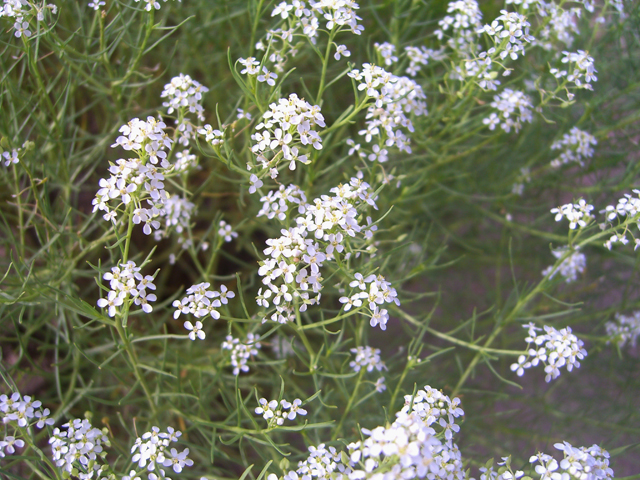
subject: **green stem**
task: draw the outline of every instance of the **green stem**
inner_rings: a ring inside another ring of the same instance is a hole
[[[323,94],[325,87],[326,75],[328,64],[329,59],[331,51],[331,48],[335,34],[335,27],[331,30],[325,51],[319,88],[318,91],[315,102],[316,105],[321,105],[322,94]]]
[[[355,399],[357,395],[365,370],[366,369],[361,369],[358,376],[357,380],[352,393],[349,398],[347,405],[340,420],[338,424],[334,430],[332,437],[332,441],[336,440],[341,432],[343,425]]]

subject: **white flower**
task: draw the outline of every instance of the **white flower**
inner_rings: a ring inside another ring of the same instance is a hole
[[[351,53],[347,48],[345,45],[338,45],[335,52],[334,57],[336,61],[339,61],[341,57],[342,56],[346,57],[350,57]]]
[[[203,325],[200,321],[196,321],[194,326],[190,321],[185,321],[184,326],[189,332],[188,336],[193,341],[195,341],[196,337],[203,341],[205,337],[205,333],[202,329]]]
[[[555,220],[559,221],[565,218],[570,222],[569,229],[575,229],[578,227],[585,227],[593,218],[590,212],[595,208],[591,205],[586,203],[585,199],[579,199],[578,203],[571,204],[567,204],[551,209],[551,213],[555,214]]]
[[[99,0],[100,1],[96,0],[88,3],[88,7],[91,8],[92,8],[96,11],[100,10],[101,5],[102,6],[105,6],[105,1]]]
[[[256,192],[257,190],[263,186],[263,182],[255,175],[253,173],[250,177],[250,184],[249,193],[252,194]]]
[[[233,239],[238,237],[238,233],[234,231],[231,226],[222,220],[219,224],[218,236],[223,237],[225,242],[231,242]]]
[[[258,76],[257,79],[260,82],[265,82],[269,85],[271,86],[275,86],[275,81],[278,77],[277,73],[271,72],[264,66],[263,65],[262,70],[263,74]]]
[[[375,369],[379,371],[386,370],[387,368],[384,362],[380,358],[380,349],[374,349],[368,345],[363,347],[352,348],[350,351],[355,354],[355,359],[350,362],[349,365],[355,372],[359,372],[364,367],[369,373]]]

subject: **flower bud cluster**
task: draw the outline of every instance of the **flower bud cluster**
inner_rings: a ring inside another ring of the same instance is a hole
[[[291,184],[288,186],[280,185],[278,190],[270,190],[266,196],[264,196],[259,200],[264,203],[257,216],[265,216],[269,219],[277,218],[278,220],[283,221],[286,219],[286,213],[289,209],[289,205],[297,205],[298,214],[304,214],[307,203],[307,199],[305,194],[297,185]]]
[[[554,270],[553,266],[548,267],[542,271],[542,276],[547,276],[547,274],[551,280],[558,272],[565,280],[567,284],[577,280],[579,274],[583,273],[586,267],[586,256],[580,252],[580,247],[577,246],[572,249],[572,253],[560,263],[560,265]],[[552,250],[551,252],[554,257],[558,259],[562,258],[569,250],[569,246],[564,246]]]
[[[585,166],[583,160],[592,157],[594,153],[593,147],[598,143],[595,137],[587,132],[581,130],[574,126],[569,133],[563,135],[562,139],[555,142],[551,145],[551,150],[561,150],[559,157],[551,161],[551,166],[557,168],[564,164],[575,162],[581,166]]]
[[[156,287],[153,282],[155,277],[149,275],[143,276],[140,272],[141,269],[132,260],[124,264],[120,264],[120,267],[114,267],[103,275],[103,279],[109,281],[110,289],[106,298],[101,298],[97,301],[97,305],[101,308],[107,308],[109,317],[114,317],[118,312],[118,308],[126,303],[131,304],[129,299],[132,298],[134,304],[140,306],[145,313],[150,313],[153,309],[149,302],[153,302],[157,300],[156,294],[146,292],[149,290],[155,291]]]
[[[94,428],[87,419],[75,419],[61,426],[62,430],[56,427],[49,441],[52,452],[52,457],[57,467],[80,480],[88,480],[92,478],[101,478],[100,475],[109,468],[103,446],[110,447],[107,428],[100,429]]]
[[[575,367],[580,368],[580,361],[588,354],[583,347],[584,343],[574,335],[570,327],[559,330],[549,326],[544,326],[545,334],[538,334],[542,329],[531,323],[522,326],[528,330],[528,337],[524,338],[527,343],[527,355],[519,355],[517,363],[512,364],[510,368],[520,376],[524,375],[524,370],[541,364],[545,366],[545,381],[549,382],[560,375],[560,368],[565,367],[570,372]]]
[[[284,424],[285,419],[294,420],[298,414],[299,415],[303,416],[307,415],[307,411],[301,407],[302,403],[301,399],[296,399],[292,402],[288,402],[285,398],[279,401],[275,400],[268,401],[264,398],[260,398],[258,402],[260,406],[255,409],[255,413],[263,416],[264,419],[268,421],[269,427],[280,426]]]
[[[230,362],[233,368],[233,374],[237,376],[241,372],[248,372],[249,370],[247,363],[252,357],[257,355],[261,345],[258,334],[248,333],[244,341],[241,343],[239,338],[235,338],[230,335],[227,336],[225,342],[222,343],[222,350],[230,350]]]
[[[166,432],[161,432],[159,428],[154,426],[150,431],[137,438],[130,452],[132,455],[132,463],[137,463],[139,468],[145,468],[148,472],[148,480],[155,480],[167,478],[162,467],[171,467],[175,473],[180,473],[185,466],[191,467],[194,461],[188,458],[189,449],[185,448],[182,452],[178,452],[176,448],[169,449],[171,442],[177,442],[182,433],[179,431],[174,431],[173,427],[168,427]]]
[[[614,473],[609,464],[609,453],[605,450],[595,444],[590,447],[581,447],[577,448],[566,442],[553,444],[555,448],[563,452],[564,458],[559,462],[550,455],[542,453],[532,456],[529,461],[533,464],[537,463],[534,470],[541,476],[541,480],[551,479],[600,480],[610,479],[614,477]]]
[[[525,55],[525,44],[534,42],[535,38],[529,34],[529,29],[530,25],[525,16],[515,12],[509,12],[505,10],[500,10],[501,15],[496,18],[490,25],[486,25],[478,30],[478,34],[485,33],[494,40],[494,43],[500,52],[499,57],[504,60],[508,56],[513,60],[517,59],[519,55]]]
[[[410,117],[427,115],[426,97],[420,85],[408,77],[399,77],[386,71],[381,67],[365,63],[362,70],[354,69],[347,74],[359,83],[357,89],[363,91],[376,102],[367,108],[366,120],[366,128],[358,132],[364,136],[367,143],[371,142],[374,136],[379,138],[378,152],[381,148],[383,143],[388,147],[396,146],[400,151],[411,153],[410,139],[404,131],[413,132],[414,128]],[[370,160],[386,161],[386,157],[380,158],[380,154],[373,157],[369,156]]]
[[[268,239],[264,254],[270,257],[260,263],[259,274],[265,287],[264,295],[261,288],[256,299],[258,305],[268,308],[272,302],[276,309],[269,319],[279,323],[287,323],[295,318],[295,305],[299,303],[299,311],[304,312],[308,305],[319,303],[322,287],[321,268],[325,261],[334,259],[336,255],[343,252],[350,238],[361,235],[366,239],[372,227],[360,226],[358,208],[367,204],[376,207],[374,195],[368,184],[361,180],[362,174],[351,179],[349,184],[339,186],[332,189],[333,197],[325,196],[316,199],[309,205],[305,207],[304,213],[296,218],[297,226],[281,230],[282,235],[278,238]],[[265,316],[263,323],[268,320]]]
[[[126,208],[133,202],[133,223],[144,224],[143,232],[147,235],[151,234],[152,228],[157,230],[162,226],[158,219],[167,214],[166,205],[169,199],[169,195],[164,188],[165,175],[174,169],[167,159],[166,148],[170,148],[173,142],[165,131],[166,125],[150,116],[144,121],[135,118],[119,129],[123,135],[119,136],[112,147],[120,146],[127,151],[134,151],[140,157],[136,159],[119,159],[109,169],[111,176],[107,179],[101,179],[99,183],[100,187],[92,203],[94,212],[100,210],[106,212],[102,218],[116,223],[118,206],[122,205]],[[120,199],[120,204],[114,209],[110,207],[111,199]],[[143,207],[143,200],[146,200],[147,206]]]
[[[488,126],[491,131],[498,125],[506,132],[509,133],[513,127],[516,133],[522,128],[522,122],[532,122],[532,110],[533,106],[529,97],[521,91],[506,88],[499,94],[494,96],[494,101],[489,105],[499,113],[492,112],[489,117],[483,119],[483,123]]]
[[[187,295],[180,300],[176,299],[172,305],[176,310],[173,315],[174,319],[178,319],[181,314],[190,314],[199,319],[209,316],[215,320],[220,319],[220,314],[217,309],[223,304],[227,304],[229,299],[235,297],[235,293],[228,290],[225,285],[220,285],[220,291],[213,290],[209,290],[210,283],[204,282],[192,286],[187,289]],[[190,332],[188,337],[192,340],[198,338],[202,340],[205,338],[205,334],[202,330],[203,325],[201,321],[196,321],[195,325],[189,321],[185,321],[184,326]]]
[[[365,368],[367,372],[371,372],[375,369],[379,371],[387,370],[385,363],[381,360],[380,353],[380,349],[375,349],[369,346],[359,346],[350,350],[356,357],[348,364],[355,372],[359,372],[361,369]]]
[[[565,218],[569,221],[569,225],[570,229],[575,229],[578,227],[586,227],[588,223],[594,219],[594,216],[590,213],[594,209],[593,205],[587,204],[585,200],[581,198],[578,203],[566,204],[550,210],[551,213],[555,214],[555,221],[557,222]]]
[[[52,425],[56,422],[51,417],[49,419],[50,411],[47,407],[43,409],[40,401],[34,400],[29,396],[22,396],[19,392],[15,392],[10,395],[4,394],[0,395],[0,414],[3,424],[19,428],[27,428],[35,425],[38,429],[42,429],[47,425]],[[24,440],[15,437],[6,435],[0,442],[0,458],[5,457],[5,454],[11,454],[15,453],[15,447],[22,448],[25,444]],[[14,435],[19,432],[17,429]]]
[[[613,342],[620,348],[624,347],[628,341],[633,349],[636,347],[638,337],[640,336],[640,311],[635,311],[631,316],[627,316],[618,314],[615,315],[615,321],[610,321],[605,324],[606,333],[611,338],[608,343]]]
[[[350,297],[344,296],[338,300],[345,305],[344,310],[348,311],[353,307],[359,308],[364,304],[370,309],[370,325],[373,327],[380,325],[381,330],[386,330],[386,325],[389,318],[388,311],[378,306],[387,303],[394,303],[399,306],[400,303],[397,297],[397,292],[383,276],[371,274],[365,277],[358,272],[354,274],[355,279],[348,285],[356,290]]]
[[[296,170],[296,161],[305,164],[311,163],[307,156],[302,153],[300,149],[310,145],[317,150],[322,149],[322,139],[314,128],[326,126],[319,106],[313,106],[300,98],[295,94],[291,94],[288,99],[282,98],[276,103],[271,104],[268,111],[263,114],[263,119],[256,127],[256,132],[251,137],[255,143],[251,148],[257,159],[262,169],[269,169],[269,175],[274,179],[278,174],[278,166],[282,160],[288,161],[290,170]]]

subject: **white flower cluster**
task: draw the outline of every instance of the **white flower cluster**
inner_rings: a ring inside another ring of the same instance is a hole
[[[634,188],[633,192],[639,197],[635,198],[628,194],[624,194],[623,198],[619,199],[615,207],[611,205],[606,207],[601,213],[605,213],[608,221],[612,221],[619,217],[623,217],[634,218],[640,211],[640,190]]]
[[[298,462],[298,469],[287,472],[282,478],[282,480],[331,480],[335,479],[346,480],[351,472],[351,468],[343,463],[343,454],[332,446],[326,447],[323,442],[317,446],[312,446],[308,447],[309,455],[305,460]],[[274,474],[270,474],[266,480],[278,480],[278,476]]]
[[[177,195],[173,195],[164,201],[164,229],[159,229],[154,231],[154,239],[158,241],[167,236],[172,229],[179,234],[187,231],[192,216],[196,209],[196,205],[185,198]],[[183,248],[187,248],[188,245],[184,237],[179,237],[178,242],[182,244]]]
[[[387,427],[378,427],[370,431],[362,429],[363,433],[369,437],[362,442],[358,442],[348,445],[351,472],[347,475],[350,480],[362,479],[421,478],[441,478],[460,480],[465,479],[460,451],[450,435],[443,443],[434,427],[441,425],[428,415],[423,416],[414,409],[410,411],[406,404],[403,409],[397,413],[395,422]],[[449,419],[464,414],[457,406],[449,409],[450,413],[444,414],[439,420]],[[443,404],[444,409],[447,410],[447,406]],[[449,428],[446,432],[452,432]]]
[[[524,375],[524,370],[541,364],[545,366],[544,370],[546,374],[545,381],[549,382],[560,375],[560,368],[565,367],[570,372],[575,367],[580,368],[580,361],[588,354],[583,347],[584,343],[574,335],[570,327],[559,330],[549,326],[544,326],[545,334],[538,334],[542,329],[531,323],[522,326],[528,330],[528,336],[524,339],[527,343],[527,355],[519,355],[517,363],[512,364],[510,368],[520,376]]]
[[[326,21],[326,29],[330,31],[335,29],[333,35],[343,31],[350,31],[355,34],[360,34],[365,28],[358,23],[361,19],[356,13],[359,7],[357,3],[352,0],[324,0],[314,1],[294,0],[290,2],[279,2],[272,11],[271,17],[280,17],[284,21],[279,28],[269,30],[265,38],[256,44],[256,49],[262,51],[267,50],[271,53],[260,61],[252,57],[238,59],[245,68],[240,73],[256,77],[259,82],[264,82],[273,87],[278,75],[272,71],[283,72],[288,59],[296,56],[299,50],[299,42],[293,40],[302,36],[315,45],[321,28],[321,21]],[[349,57],[350,53],[344,45],[336,45],[335,59],[340,60],[341,56]],[[267,69],[267,62],[273,65]]]
[[[409,61],[409,65],[405,71],[414,78],[422,68],[422,66],[427,65],[429,60],[432,59],[438,61],[444,59],[444,53],[442,48],[438,50],[429,49],[424,46],[417,47],[411,46],[406,46],[404,50]]]
[[[297,205],[297,210],[299,214],[303,214],[307,205],[307,201],[305,193],[296,185],[292,184],[288,186],[280,185],[278,190],[270,190],[266,196],[261,197],[260,201],[264,204],[256,216],[266,216],[270,219],[276,218],[281,221],[286,220],[286,213],[289,209],[289,206],[294,204]]]
[[[496,18],[490,25],[486,25],[478,30],[479,34],[484,33],[493,38],[500,51],[499,55],[502,60],[508,56],[513,60],[517,59],[519,55],[525,55],[525,43],[531,43],[535,40],[533,36],[529,35],[529,29],[530,25],[525,16],[515,12],[509,12],[505,10],[501,10],[501,15]]]
[[[268,239],[264,254],[270,257],[260,263],[259,274],[265,287],[264,295],[261,288],[256,299],[257,304],[267,309],[272,301],[276,309],[269,319],[279,323],[286,323],[295,319],[295,305],[301,303],[298,308],[302,313],[308,306],[319,302],[323,286],[320,269],[325,261],[332,259],[338,254],[343,252],[349,239],[359,234],[366,240],[372,235],[372,227],[360,225],[358,207],[368,204],[376,208],[374,195],[369,185],[360,176],[352,178],[349,184],[342,184],[332,189],[333,197],[323,196],[314,200],[296,220],[297,226],[281,230],[282,235],[278,238]],[[268,320],[265,316],[263,323]]]
[[[546,50],[552,50],[556,42],[563,42],[567,48],[573,44],[574,36],[580,33],[578,27],[578,19],[581,17],[582,11],[579,7],[573,7],[567,8],[566,4],[561,7],[554,2],[537,2],[537,6],[539,15],[547,20],[538,34],[538,38],[536,43]]]
[[[280,37],[284,40],[300,30],[315,45],[320,22],[323,18],[326,22],[326,29],[330,31],[336,28],[336,32],[348,30],[355,34],[359,35],[365,28],[357,23],[361,19],[356,13],[360,6],[353,0],[324,0],[314,1],[294,0],[290,3],[284,2],[279,3],[271,13],[272,17],[279,16],[283,19],[288,19],[289,30],[278,29],[271,31],[267,38],[269,41],[273,37]]]
[[[549,71],[557,78],[566,77],[567,81],[575,83],[575,87],[593,90],[591,83],[597,81],[595,74],[597,71],[594,66],[594,59],[581,49],[576,52],[570,52],[564,51],[561,62],[569,65],[569,71],[561,70],[553,68]]]
[[[471,52],[476,41],[477,32],[481,27],[482,14],[479,8],[478,3],[474,0],[458,0],[449,2],[447,10],[448,15],[438,22],[440,28],[433,32],[440,41],[448,31],[451,30],[451,36],[447,41],[448,46],[455,51],[457,51],[466,57]]]
[[[34,400],[29,396],[23,396],[18,392],[14,392],[10,396],[5,394],[0,395],[0,414],[3,424],[21,428],[27,428],[35,425],[38,429],[42,429],[47,425],[52,425],[55,423],[54,419],[49,418],[50,412],[48,408],[42,409],[42,405],[40,401]],[[15,447],[22,448],[25,444],[24,440],[15,437],[15,434],[20,432],[17,429],[12,436],[6,435],[0,442],[0,458],[4,458],[6,454],[11,454],[15,453]]]
[[[8,167],[13,164],[18,164],[20,160],[19,156],[22,152],[22,148],[17,148],[10,151],[6,151],[2,152],[1,158],[4,163],[5,167]]]
[[[204,122],[204,109],[202,105],[202,94],[208,92],[209,89],[187,75],[181,74],[173,78],[169,83],[165,85],[160,97],[168,99],[161,105],[168,108],[167,113],[171,114],[177,111],[178,117],[175,122],[179,138],[178,142],[187,147],[190,139],[194,137],[194,129],[189,119],[186,117],[187,113],[195,113],[199,121]]]
[[[589,133],[581,130],[574,126],[569,133],[563,135],[562,139],[555,142],[551,145],[551,150],[561,150],[560,155],[555,159],[551,161],[551,166],[557,168],[564,164],[572,162],[578,163],[580,166],[584,166],[584,159],[592,157],[594,153],[592,146],[598,145],[595,137]]]
[[[148,275],[144,276],[140,273],[140,269],[133,260],[128,262],[117,267],[112,267],[111,272],[107,272],[103,275],[103,279],[109,281],[111,290],[108,293],[106,298],[101,298],[97,301],[97,305],[101,308],[107,308],[109,317],[114,317],[118,312],[118,308],[126,302],[131,305],[129,298],[132,298],[134,304],[140,306],[145,313],[150,313],[153,309],[149,302],[153,302],[157,300],[156,294],[146,292],[149,290],[155,291],[156,287],[153,282],[155,277]]]
[[[465,479],[459,448],[451,442],[451,437],[441,440],[442,432],[446,431],[437,420],[453,423],[455,418],[463,415],[458,398],[451,402],[448,397],[427,386],[424,391],[420,391],[413,400],[415,407],[410,411],[411,396],[405,397],[407,404],[401,411],[396,413],[396,419],[391,425],[378,427],[372,430],[362,429],[362,433],[367,437],[364,441],[348,444],[346,452],[340,452],[334,447],[323,444],[309,447],[309,456],[298,464],[298,468],[285,474],[282,480],[327,480],[331,479],[354,480],[374,479],[379,480],[417,478],[459,480]],[[270,474],[266,480],[279,480],[275,474]],[[420,414],[432,410],[433,414]]]
[[[456,397],[452,400],[440,391],[429,386],[425,386],[422,390],[417,391],[415,396],[409,395],[404,396],[405,404],[402,410],[405,413],[417,413],[422,420],[429,426],[434,425],[438,425],[443,429],[445,438],[449,442],[451,441],[453,434],[458,432],[461,428],[456,423],[456,419],[464,415],[464,411],[460,407],[460,399]]]
[[[581,198],[575,203],[566,204],[550,210],[551,214],[555,214],[555,221],[557,222],[565,218],[569,221],[569,225],[570,229],[575,229],[578,227],[586,227],[589,222],[594,219],[593,215],[590,213],[593,211],[594,207]]]
[[[375,369],[379,371],[386,370],[387,368],[385,364],[381,359],[380,354],[380,349],[375,349],[369,346],[359,346],[350,350],[356,357],[348,364],[355,372],[359,372],[361,369],[365,368],[367,372],[371,372]]]
[[[263,119],[256,127],[256,132],[251,137],[255,143],[252,147],[253,153],[257,155],[257,160],[263,169],[269,169],[270,178],[276,178],[278,174],[278,166],[282,160],[289,161],[289,170],[295,170],[297,161],[306,164],[311,163],[306,155],[300,155],[300,149],[310,145],[317,150],[322,149],[322,139],[314,128],[326,126],[319,106],[313,106],[300,98],[295,94],[291,94],[288,99],[282,98],[276,103],[271,104],[268,111],[263,114]]]
[[[153,229],[158,230],[162,224],[157,220],[166,214],[165,206],[170,196],[165,190],[163,182],[166,174],[172,171],[172,165],[168,162],[166,148],[171,148],[172,141],[164,130],[167,126],[150,115],[145,122],[136,117],[119,129],[122,134],[111,147],[121,146],[124,150],[137,152],[139,159],[119,159],[109,169],[111,175],[109,179],[101,179],[99,183],[100,188],[92,202],[94,212],[98,210],[106,212],[102,218],[116,222],[118,206],[112,209],[109,204],[112,199],[119,198],[121,204],[126,208],[133,202],[133,222],[137,224],[144,223],[144,234],[150,235]],[[143,207],[143,200],[147,201],[148,207]]]
[[[173,316],[175,320],[182,314],[190,314],[199,319],[210,316],[215,320],[220,319],[220,314],[217,309],[223,304],[227,304],[229,299],[235,297],[235,293],[228,290],[225,285],[220,285],[220,291],[213,290],[209,290],[210,283],[204,282],[192,286],[187,289],[187,295],[180,300],[176,299],[172,305],[176,310]],[[205,334],[202,330],[203,325],[201,321],[196,321],[195,325],[189,321],[185,321],[184,327],[190,331],[189,336],[192,341],[198,338],[202,340],[205,338]]]
[[[636,347],[638,337],[640,336],[640,311],[636,311],[630,316],[616,314],[615,321],[610,321],[605,324],[606,334],[612,338],[608,343],[612,341],[620,348],[624,347],[628,341],[633,349]]]
[[[572,253],[564,260],[560,264],[554,271],[551,265],[541,272],[544,277],[548,275],[550,280],[558,273],[563,277],[567,283],[570,283],[577,280],[579,274],[583,273],[586,267],[586,256],[580,252],[580,248],[577,246],[572,249]],[[552,250],[551,252],[554,257],[558,259],[562,258],[568,251],[570,247],[564,246]]]
[[[370,311],[370,325],[373,327],[380,325],[381,330],[386,330],[386,325],[389,318],[388,311],[378,307],[384,303],[393,303],[400,305],[397,295],[396,289],[380,275],[369,275],[365,277],[359,273],[354,274],[355,279],[348,285],[356,290],[350,297],[344,296],[338,300],[345,305],[344,310],[348,311],[353,307],[357,308],[362,306],[364,302],[368,307]]]
[[[50,10],[51,14],[57,14],[57,6],[53,4],[47,4],[44,2],[37,2],[25,0],[4,0],[3,4],[0,8],[0,18],[4,17],[11,18],[14,23],[13,27],[15,37],[19,37],[29,38],[32,34],[29,22],[34,16],[39,23],[45,19],[45,12]]]
[[[258,402],[260,406],[255,408],[255,413],[263,416],[264,419],[268,421],[269,427],[280,426],[284,424],[285,419],[294,420],[298,414],[299,415],[303,416],[307,415],[307,410],[301,408],[302,402],[300,399],[296,399],[292,402],[288,402],[285,398],[279,401],[275,400],[268,401],[264,398],[260,398]]]
[[[230,361],[233,368],[233,374],[237,376],[241,372],[249,372],[249,367],[247,364],[248,360],[257,355],[261,345],[258,334],[248,333],[244,341],[241,344],[240,339],[228,335],[222,345],[222,350],[230,350]]]
[[[175,473],[180,473],[185,466],[189,467],[193,465],[193,461],[188,457],[189,449],[185,448],[182,452],[178,452],[176,448],[169,449],[171,442],[177,442],[182,433],[179,431],[174,431],[173,427],[168,427],[166,432],[161,432],[159,428],[154,426],[150,431],[137,438],[130,452],[132,455],[132,463],[137,463],[139,468],[146,468],[148,472],[148,480],[157,480],[167,478],[164,471],[161,467],[171,467]]]
[[[202,98],[202,94],[208,92],[209,89],[193,79],[188,75],[181,74],[171,79],[170,83],[166,84],[160,98],[167,98],[167,101],[163,102],[162,106],[168,108],[167,114],[172,114],[175,110],[186,112],[195,113],[200,121],[204,121],[204,109],[201,104]]]
[[[152,11],[153,9],[158,10],[161,8],[161,4],[156,0],[136,0],[134,1],[138,2],[142,1],[145,5],[145,7],[144,7],[146,11]],[[167,0],[162,0],[166,3]],[[182,0],[178,0],[179,3]]]
[[[358,90],[363,91],[376,102],[367,109],[366,120],[366,128],[358,132],[364,136],[367,143],[371,142],[374,136],[379,138],[379,145],[375,145],[373,149],[375,154],[368,157],[371,161],[376,160],[380,162],[386,161],[386,155],[381,154],[383,142],[388,148],[394,146],[401,150],[411,154],[410,139],[403,129],[413,133],[414,128],[410,117],[427,115],[426,97],[420,85],[408,77],[399,77],[386,71],[381,67],[365,63],[362,70],[354,69],[347,74],[358,82]]]
[[[614,472],[609,466],[609,453],[605,450],[595,444],[590,447],[583,447],[577,448],[566,442],[553,444],[555,448],[563,452],[563,459],[559,462],[550,455],[542,453],[535,455],[530,458],[530,463],[537,463],[534,470],[541,476],[541,480],[556,479],[595,480],[601,480],[610,479],[614,477]]]
[[[175,157],[176,157],[176,161],[174,165],[174,170],[177,172],[186,172],[192,169],[197,168],[202,168],[198,166],[198,160],[196,154],[191,154],[189,150],[186,149],[181,152],[176,152]]]
[[[88,480],[94,477],[98,478],[108,467],[106,456],[103,446],[110,447],[107,428],[100,429],[94,428],[87,419],[75,419],[61,426],[63,430],[55,428],[49,442],[52,452],[52,457],[57,467],[80,480]]]
[[[218,236],[228,243],[234,241],[232,240],[239,237],[238,233],[234,231],[232,226],[228,224],[222,219],[219,224]]]
[[[509,133],[513,127],[516,133],[522,128],[522,122],[532,122],[532,110],[533,106],[531,100],[527,95],[520,91],[506,88],[499,94],[494,96],[494,101],[489,105],[498,111],[498,113],[491,113],[489,117],[483,119],[483,123],[492,131],[499,125],[504,131]]]
[[[388,42],[384,42],[381,44],[377,43],[374,43],[374,48],[384,61],[385,65],[390,66],[398,61],[398,57],[394,55],[396,49],[395,45]]]

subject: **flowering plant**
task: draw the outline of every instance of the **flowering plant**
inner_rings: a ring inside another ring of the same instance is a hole
[[[638,473],[629,469],[637,453],[634,399],[640,390],[633,363],[640,327],[637,283],[640,209],[636,144],[639,106],[634,57],[639,6],[635,1],[454,0],[358,2],[352,0],[104,1],[74,2],[3,0],[0,144],[1,310],[0,363],[0,472],[9,478],[135,480],[239,478],[257,480],[373,479],[600,480]],[[610,392],[595,402],[592,391]]]

